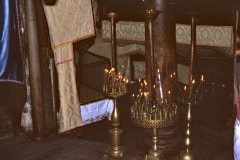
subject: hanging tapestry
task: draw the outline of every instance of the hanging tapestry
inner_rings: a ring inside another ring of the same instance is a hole
[[[55,5],[44,5],[44,9],[46,16],[49,29],[51,44],[54,53],[54,57],[58,75],[58,79],[60,99],[60,108],[59,115],[60,125],[59,132],[64,132],[71,129],[78,127],[82,125],[81,113],[79,108],[80,104],[76,84],[76,77],[74,60],[73,43],[74,42],[96,35],[95,34],[93,16],[92,9],[91,0],[58,0]]]

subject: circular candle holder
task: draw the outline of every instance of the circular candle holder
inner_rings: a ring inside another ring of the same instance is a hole
[[[148,160],[161,160],[163,159],[163,155],[162,153],[159,149],[157,145],[158,143],[158,129],[161,128],[167,128],[176,125],[178,122],[178,117],[177,108],[176,104],[172,103],[170,104],[166,104],[162,103],[150,105],[151,104],[143,104],[146,102],[141,102],[139,103],[134,103],[134,104],[131,108],[131,122],[135,125],[139,127],[146,128],[151,128],[153,129],[152,140],[152,147],[148,155],[146,155],[145,159]]]
[[[196,106],[204,102],[205,98],[204,96],[205,94],[205,89],[203,76],[201,76],[201,80],[199,84],[197,86],[194,79],[188,86],[184,86],[183,90],[180,90],[178,94],[177,99],[180,104],[187,105],[187,115],[186,128],[185,135],[186,133],[185,144],[185,150],[182,151],[179,156],[180,160],[194,160],[195,158],[194,154],[191,149],[192,144],[191,135],[191,129],[192,111],[191,113],[192,106]]]
[[[145,128],[153,128],[152,139],[152,147],[148,154],[146,155],[145,160],[163,160],[163,156],[162,152],[158,149],[158,128],[165,128],[177,124],[178,120],[177,105],[171,102],[170,93],[169,98],[166,102],[163,101],[163,97],[161,97],[162,102],[157,102],[156,97],[155,73],[154,56],[153,30],[153,19],[159,15],[160,11],[156,10],[146,10],[145,13],[146,22],[145,23],[145,32],[146,38],[145,36],[146,54],[146,82],[143,83],[139,92],[136,98],[133,94],[133,100],[134,104],[131,108],[131,120],[134,125]],[[159,84],[162,84],[161,80],[158,76],[158,79]],[[162,89],[161,85],[158,86]]]

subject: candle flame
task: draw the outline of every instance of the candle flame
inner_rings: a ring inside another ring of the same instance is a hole
[[[147,86],[147,82],[148,81],[144,80],[144,85]]]
[[[204,77],[205,76],[201,75],[201,81],[204,81]]]
[[[111,68],[110,72],[114,72],[115,70],[115,68]]]
[[[150,94],[148,92],[144,92],[144,96],[146,97]]]
[[[192,84],[195,84],[195,80],[192,80]]]

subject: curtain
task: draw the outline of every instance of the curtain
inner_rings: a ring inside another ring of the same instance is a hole
[[[5,0],[0,0],[0,81],[7,82],[12,82],[23,83],[23,74],[22,59],[20,51],[19,38],[18,32],[17,17],[15,6],[15,1]]]
[[[79,96],[77,91],[76,82],[76,70],[75,66],[74,59],[73,43],[93,36],[95,35],[93,16],[91,2],[91,0],[73,0],[69,1],[63,0],[58,0],[55,5],[50,6],[48,5],[44,5],[44,9],[49,29],[49,33],[52,47],[54,55],[54,58],[58,76],[58,86],[60,99],[59,120],[59,132],[64,132],[73,129],[77,127],[82,126],[82,121],[81,117],[80,108]]]

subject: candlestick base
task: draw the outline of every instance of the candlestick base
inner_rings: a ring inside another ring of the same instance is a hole
[[[111,140],[112,142],[111,147],[110,147],[105,151],[107,152],[103,155],[103,159],[106,159],[110,157],[121,158],[124,156],[123,151],[120,145],[121,140],[122,136],[121,136],[123,132],[122,129],[116,128],[112,129],[108,132],[111,134]]]
[[[189,150],[187,151],[183,151],[180,153],[179,160],[194,160],[195,159],[194,156],[193,152]]]
[[[163,160],[163,156],[160,154],[159,156],[147,155],[146,155],[144,160]]]

